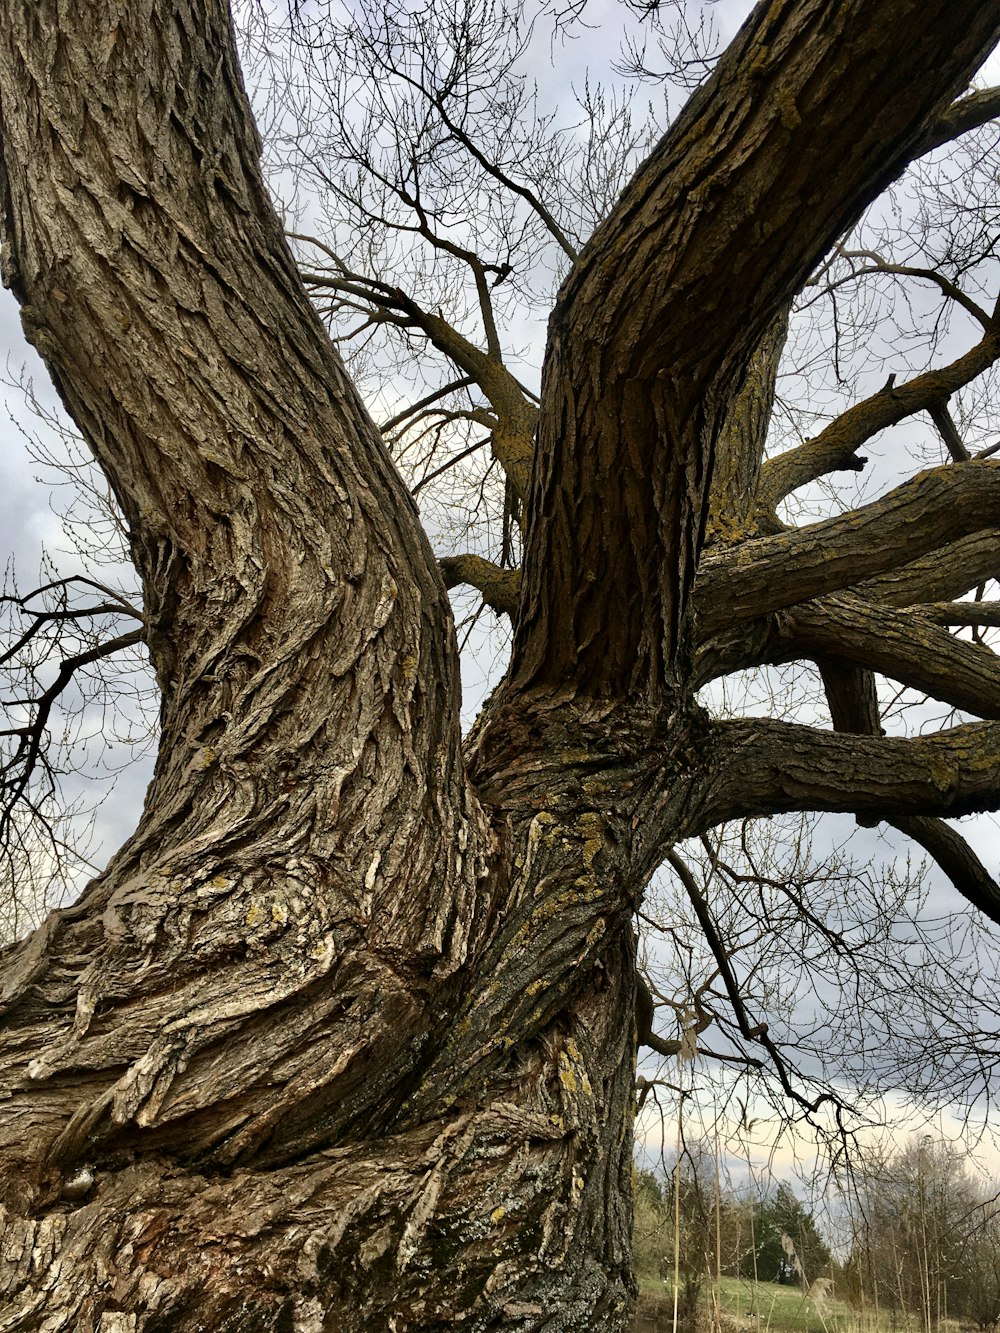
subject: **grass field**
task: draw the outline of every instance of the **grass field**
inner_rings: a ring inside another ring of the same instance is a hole
[[[820,1308],[797,1288],[770,1283],[748,1281],[723,1277],[721,1281],[720,1299],[723,1316],[724,1333],[735,1333],[739,1330],[763,1333],[914,1333],[917,1325],[898,1312],[884,1311],[876,1315],[873,1311],[860,1311],[831,1296]],[[641,1308],[658,1307],[660,1322],[655,1327],[666,1327],[662,1318],[670,1313],[671,1285],[649,1278],[640,1278]],[[711,1329],[714,1284],[706,1280],[703,1288],[704,1326]],[[646,1323],[638,1322],[636,1328],[650,1327],[647,1316]]]

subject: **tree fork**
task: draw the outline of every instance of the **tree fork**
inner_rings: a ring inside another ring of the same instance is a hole
[[[0,1164],[10,1241],[0,1328],[271,1329],[621,1329],[634,1288],[629,1263],[635,976],[631,915],[648,876],[671,843],[754,801],[767,810],[814,799],[842,809],[845,749],[798,728],[708,727],[689,699],[690,609],[718,434],[755,344],[825,247],[892,175],[995,38],[998,21],[976,0],[774,0],[757,8],[722,66],[652,156],[570,274],[552,324],[511,680],[492,698],[463,754],[454,633],[440,570],[381,441],[310,305],[265,191],[225,8],[199,0],[140,0],[79,6],[0,0],[0,203],[7,279],[23,305],[25,326],[116,491],[130,528],[163,701],[160,754],[138,831],[80,900],[4,955]],[[906,814],[996,804],[996,725],[906,747],[865,749],[876,804],[895,760],[911,760]],[[964,476],[993,477],[988,464],[965,464]]]
[[[67,1330],[116,1308],[134,1311],[144,1330],[216,1319],[221,1327],[342,1327],[446,1328],[460,1321],[470,1329],[619,1328],[633,1296],[629,1267],[631,1147],[635,1056],[633,886],[655,857],[662,827],[685,828],[693,771],[697,717],[666,734],[657,718],[629,721],[614,710],[547,702],[530,715],[500,694],[486,714],[471,761],[480,788],[489,799],[497,844],[481,902],[493,901],[477,957],[438,984],[401,1034],[419,1056],[407,1071],[367,1067],[379,1101],[336,1131],[324,1082],[345,1102],[353,1095],[351,1071],[331,1069],[337,1030],[321,1008],[306,1027],[309,1078],[288,1085],[280,1112],[249,1134],[224,1099],[199,1111],[189,1096],[207,1092],[196,1059],[180,1063],[153,1116],[112,1123],[82,1119],[76,1141],[56,1143],[39,1174],[39,1144],[18,1164],[16,1145],[7,1146],[7,1220],[16,1253],[36,1254],[4,1276],[17,1317],[2,1328],[29,1329],[38,1312],[64,1309]],[[53,1120],[88,1093],[87,1069],[100,1057],[103,1039],[84,1039],[64,1066],[38,1071],[34,1084],[14,1078],[8,1125],[26,1133],[25,1104],[50,1089]],[[7,1026],[20,1033],[24,1061],[39,1049],[38,1024],[54,1016],[35,999],[51,987],[38,971],[8,1008]],[[81,914],[74,907],[50,920],[46,965],[61,972],[69,960],[54,945]],[[232,1061],[248,1075],[239,1030],[228,1029],[225,1046],[209,1052],[212,1069]],[[304,1027],[291,1005],[280,1027]],[[254,1013],[246,1014],[248,1034],[257,1043]],[[674,755],[665,783],[661,753]],[[81,1171],[94,1178],[79,1197]],[[556,766],[566,779],[553,791]]]

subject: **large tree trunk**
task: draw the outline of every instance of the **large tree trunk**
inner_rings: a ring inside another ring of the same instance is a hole
[[[816,256],[896,169],[924,118],[959,88],[994,33],[978,2],[921,5],[927,40],[887,55],[873,37],[905,4],[772,4],[757,11],[726,67],[666,141],[582,259],[561,298],[548,366],[514,674],[490,702],[464,755],[458,725],[456,651],[444,586],[413,507],[307,300],[264,189],[224,7],[206,0],[113,0],[79,6],[11,0],[0,6],[0,186],[7,281],[23,304],[25,325],[112,483],[128,521],[146,596],[148,642],[163,693],[160,755],[138,830],[82,898],[4,956],[0,1052],[3,1329],[621,1329],[634,1291],[629,1258],[633,1085],[634,905],[670,843],[734,812],[744,771],[751,806],[784,809],[768,769],[805,740],[782,732],[761,750],[746,732],[715,732],[691,701],[692,589],[707,514],[712,454],[754,348]],[[819,763],[808,796],[820,808],[846,808],[831,750],[828,807]],[[725,474],[741,505],[761,460],[749,455]],[[681,324],[685,302],[719,312],[710,337]],[[949,787],[950,808],[975,808],[980,770]],[[914,805],[934,800],[935,751],[913,779]],[[723,300],[733,251],[745,253],[744,292]],[[863,108],[879,80],[883,113],[876,135]],[[714,206],[725,179],[747,195],[736,208]],[[652,252],[672,256],[642,299],[633,284],[658,270]],[[797,163],[784,208],[778,194],[785,160]],[[599,493],[624,449],[619,491]],[[843,54],[834,78],[823,73],[830,46]]]

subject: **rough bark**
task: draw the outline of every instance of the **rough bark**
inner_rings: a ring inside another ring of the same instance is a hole
[[[534,487],[513,668],[518,682],[546,684],[570,675],[594,692],[657,690],[658,682],[676,678],[709,506],[709,489],[719,431],[763,333],[829,246],[915,154],[923,125],[947,94],[957,95],[996,25],[981,12],[867,0],[833,5],[794,1],[758,5],[706,84],[697,92],[584,249],[560,292],[550,323]],[[934,67],[937,75],[915,86],[911,70]],[[871,116],[871,87],[879,88],[879,116]],[[893,41],[872,42],[874,30],[893,34]],[[596,484],[602,504],[585,503]]]
[[[708,635],[736,619],[749,619],[850,587],[913,563],[922,557],[993,526],[1000,501],[1000,462],[984,460],[926,470],[870,505],[802,528],[739,545],[736,549],[706,556],[700,568],[696,591],[697,621],[700,633]],[[990,570],[996,569],[996,550],[986,543]],[[955,579],[954,571],[945,571],[943,577]]]
[[[937,814],[983,808],[1000,800],[997,725],[983,724],[913,743],[838,737],[772,724],[713,727],[691,700],[692,603],[718,431],[731,416],[750,356],[822,250],[896,172],[996,37],[997,21],[977,0],[802,0],[762,5],[574,267],[552,321],[512,671],[462,752],[453,632],[441,573],[379,438],[314,314],[265,192],[224,6],[201,0],[105,0],[87,5],[0,3],[0,197],[6,280],[22,303],[25,326],[114,487],[130,526],[163,703],[160,753],[138,830],[84,896],[2,957],[0,1064],[4,1329],[621,1329],[634,1291],[629,1258],[635,971],[631,916],[648,876],[673,843],[735,813],[802,808]],[[823,582],[809,535],[759,539],[718,557],[698,585],[701,624],[718,627],[891,570],[942,542],[935,512],[916,536]],[[960,513],[948,536],[979,532],[996,512],[998,464],[966,463],[940,482]],[[774,600],[743,567],[760,563],[766,584],[784,563],[800,583]],[[731,475],[755,477],[756,445]]]

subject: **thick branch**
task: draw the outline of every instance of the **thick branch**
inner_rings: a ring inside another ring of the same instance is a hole
[[[520,571],[515,569],[504,569],[477,555],[469,553],[456,556],[442,557],[439,561],[446,587],[451,588],[464,583],[476,588],[482,595],[485,602],[496,611],[512,617],[516,614],[520,582]]]
[[[314,293],[325,289],[339,297],[348,296],[362,308],[372,310],[375,321],[393,323],[402,328],[419,330],[436,349],[445,355],[463,374],[462,384],[476,383],[497,415],[492,432],[492,449],[523,503],[527,498],[533,452],[537,409],[501,359],[494,329],[487,351],[480,348],[440,314],[430,313],[401,289],[384,280],[350,271],[330,248],[315,238],[293,234],[296,238],[320,246],[330,255],[334,268],[304,275]]]
[[[1000,463],[974,461],[927,470],[861,509],[776,536],[746,542],[733,551],[707,556],[698,575],[697,610],[700,633],[707,636],[737,619],[747,619],[852,586],[896,568],[995,523],[1000,501]]]
[[[960,435],[945,401],[939,400],[929,404],[928,411],[953,461],[960,462],[970,461],[971,455]]]
[[[160,750],[139,829],[81,901],[11,959],[5,998],[17,1012],[4,1083],[16,1087],[17,1117],[5,1115],[0,1137],[22,1143],[37,1177],[52,1150],[70,1155],[91,1140],[157,1124],[160,1144],[191,1147],[190,1119],[200,1117],[202,1142],[232,1162],[286,1136],[301,1150],[303,1119],[319,1138],[332,1134],[329,1082],[343,1075],[340,1115],[365,1119],[418,1059],[404,1020],[422,1012],[429,975],[448,976],[466,960],[482,874],[483,833],[461,761],[456,644],[444,583],[412,502],[308,299],[259,172],[259,147],[236,62],[227,6],[200,0],[146,0],[114,7],[0,0],[0,206],[7,280],[22,304],[22,319],[123,506],[145,593],[147,637],[164,696]],[[73,1070],[66,1099],[36,1090],[59,1069]],[[354,1062],[382,1071],[365,1095]]]
[[[990,367],[1000,355],[1000,335],[991,331],[971,350],[946,367],[920,375],[902,385],[886,388],[846,411],[813,439],[770,460],[762,469],[759,499],[761,505],[772,510],[791,492],[834,471],[857,468],[856,451],[875,434],[924,409],[935,410],[946,402],[948,396]]]
[[[744,384],[728,411],[720,431],[711,486],[706,543],[744,538],[748,535],[747,526],[756,504],[761,466],[774,403],[777,374],[787,335],[789,307],[783,306],[750,360]]]
[[[842,659],[822,657],[817,660],[834,729],[843,732],[873,736],[882,735],[880,712],[874,676],[871,670]]]
[[[989,628],[1000,628],[1000,602],[953,601],[925,604],[913,608],[915,612],[938,624]]]
[[[560,294],[550,325],[536,472],[512,669],[519,683],[576,681],[589,692],[657,692],[674,675],[707,516],[708,492],[717,435],[763,332],[834,241],[908,162],[926,121],[963,88],[1000,33],[1000,19],[975,0],[852,0],[832,6],[813,0],[759,4],[708,80],[666,135],[582,253]],[[872,43],[872,31],[893,32],[893,42]]]
[[[858,586],[857,591],[862,595],[892,606],[901,607],[956,598],[989,580],[1000,577],[1000,530],[993,526],[948,544],[895,570],[866,581]]]
[[[783,632],[796,655],[843,658],[859,667],[866,667],[960,709],[983,718],[1000,718],[1000,657],[987,648],[952,635],[912,610],[904,613],[854,597],[828,598],[799,605],[784,618]]]
[[[955,816],[1000,808],[1000,722],[972,723],[923,737],[907,739],[847,735],[772,720],[743,719],[714,723],[716,743],[701,822],[705,828],[731,819],[796,811],[841,812],[877,820],[913,815]]]
[[[1000,117],[1000,87],[992,87],[974,92],[954,103],[935,120],[918,143],[916,156],[926,154],[965,133]]]

